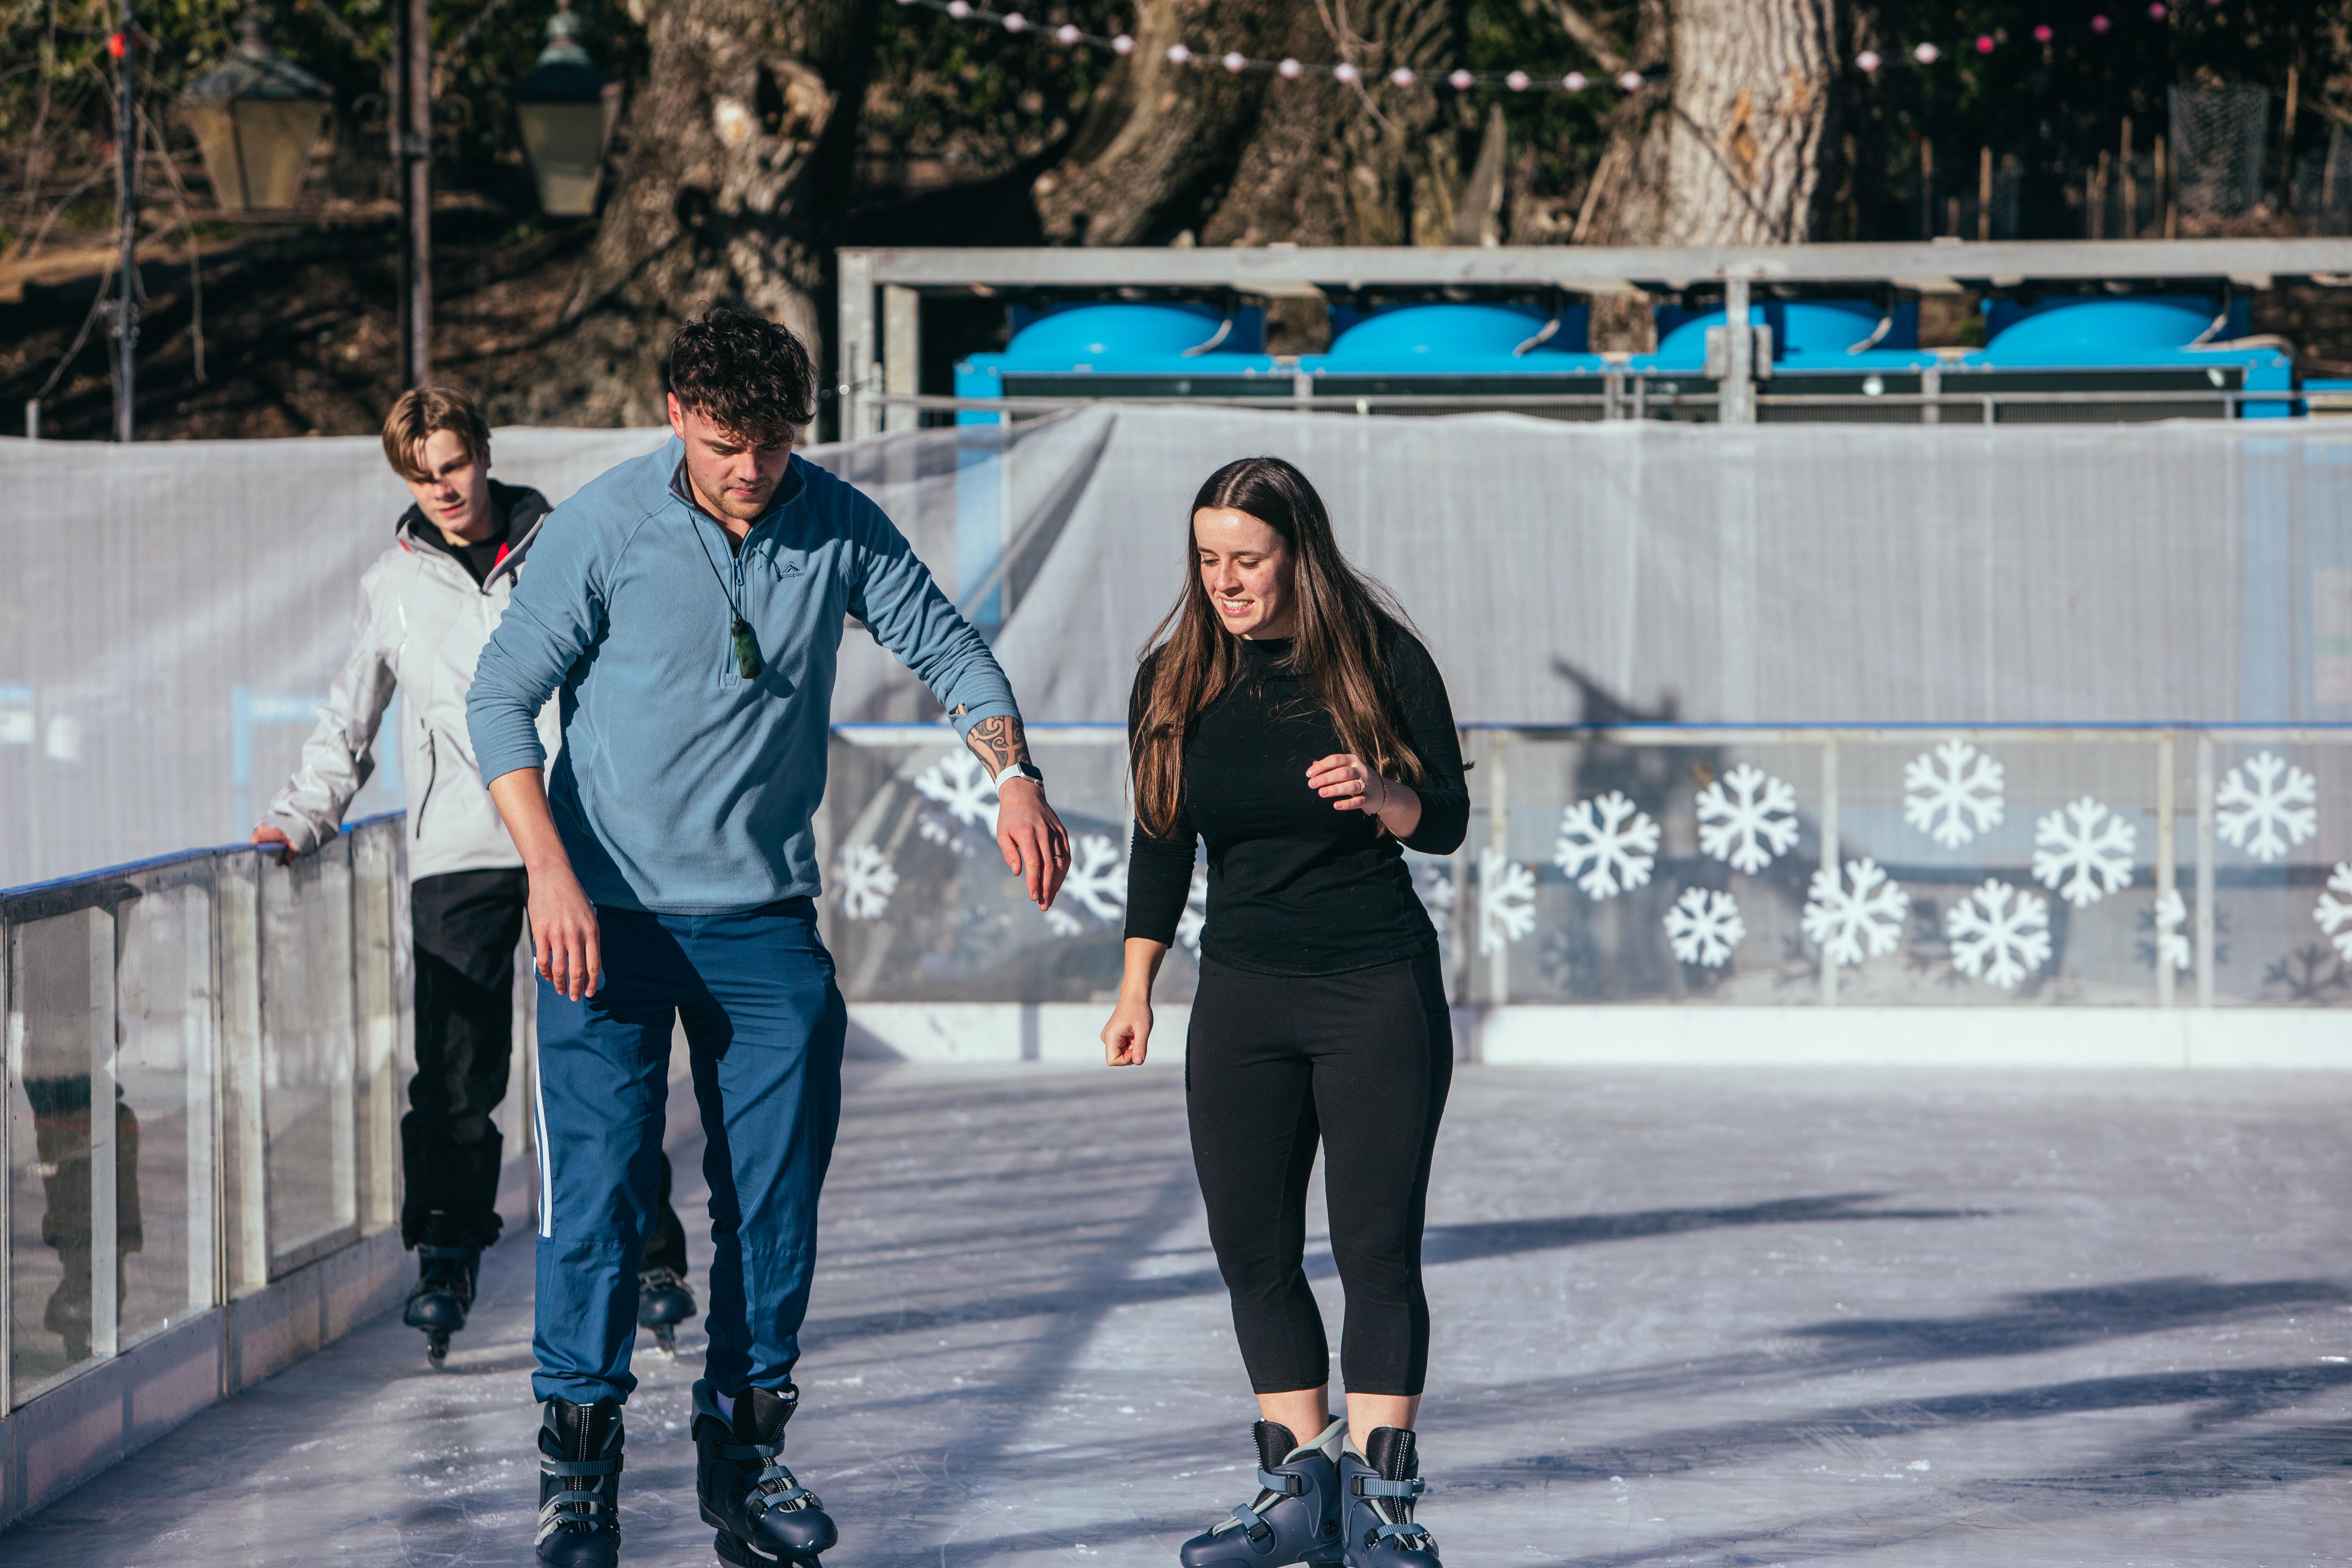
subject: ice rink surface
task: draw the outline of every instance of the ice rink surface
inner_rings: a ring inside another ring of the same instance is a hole
[[[2352,1083],[2338,1075],[1633,1074],[1468,1068],[1457,1076],[1432,1195],[1427,1256],[1436,1338],[1422,1430],[1429,1521],[1452,1568],[1508,1563],[2278,1564],[2352,1561]],[[856,1066],[824,1213],[824,1246],[787,1458],[843,1523],[832,1566],[1172,1563],[1177,1543],[1249,1496],[1253,1413],[1192,1182],[1179,1072]],[[189,1425],[0,1538],[0,1560],[42,1565],[527,1564],[537,1494],[530,1395],[530,1227],[513,1222],[485,1261],[482,1301],[444,1372],[427,1370],[419,1335],[388,1317]],[[623,1495],[625,1563],[713,1563],[694,1505],[687,1413],[700,1336],[689,1331],[677,1363],[658,1362],[642,1334]],[[698,1145],[682,1088],[672,1105],[681,1210],[696,1228]],[[1309,1253],[1337,1343],[1338,1282]]]

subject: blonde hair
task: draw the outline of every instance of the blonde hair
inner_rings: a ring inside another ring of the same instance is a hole
[[[422,445],[434,432],[446,430],[457,436],[475,463],[486,462],[489,455],[489,429],[478,403],[468,394],[454,388],[434,387],[407,391],[394,403],[383,426],[382,440],[387,461],[404,479],[419,483],[431,478],[418,458]]]

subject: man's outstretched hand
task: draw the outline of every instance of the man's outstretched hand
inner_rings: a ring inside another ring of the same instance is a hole
[[[1066,878],[1072,858],[1066,830],[1045,799],[1042,785],[1025,776],[1005,779],[999,786],[1000,807],[997,821],[997,840],[1009,869],[1024,877],[1027,897],[1042,910],[1049,909]]]

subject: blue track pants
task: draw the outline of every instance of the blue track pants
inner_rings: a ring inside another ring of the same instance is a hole
[[[573,1003],[542,981],[539,989],[537,1126],[541,1197],[536,1261],[535,1397],[586,1403],[631,1393],[639,1252],[657,1211],[673,1017],[682,1017],[704,1131],[713,1246],[706,1322],[709,1343],[706,1374],[721,1393],[789,1384],[814,1274],[818,1199],[838,1126],[845,1012],[811,900],[803,897],[733,916],[680,916],[599,909],[604,984],[594,996]]]

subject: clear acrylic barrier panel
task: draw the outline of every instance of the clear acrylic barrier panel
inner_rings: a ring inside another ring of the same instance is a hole
[[[94,1269],[95,1212],[112,1209],[113,1181],[99,1167],[116,1142],[93,1121],[93,1084],[112,1037],[112,922],[103,909],[83,909],[9,927],[7,1045],[9,1096],[10,1391],[17,1405],[95,1355],[111,1352],[115,1280]]]
[[[268,1242],[273,1274],[298,1265],[356,1231],[359,1152],[354,1100],[355,1042],[350,847],[347,834],[284,868],[264,858],[261,880],[261,987]]]
[[[213,984],[213,902],[208,879],[176,869],[141,879],[140,896],[119,905],[120,957],[116,980],[119,1030],[116,1077],[121,1104],[117,1233],[123,1280],[119,1333],[124,1348],[215,1302],[215,1081]]]

